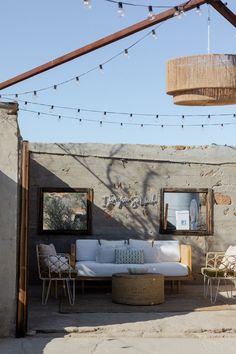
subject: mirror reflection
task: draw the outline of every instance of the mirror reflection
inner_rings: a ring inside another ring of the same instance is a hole
[[[212,214],[211,191],[207,189],[183,189],[185,190],[162,189],[161,216],[161,225],[160,232],[165,233],[179,233],[210,234],[212,231]]]

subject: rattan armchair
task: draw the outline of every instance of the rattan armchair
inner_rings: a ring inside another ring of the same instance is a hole
[[[210,300],[212,303],[216,303],[218,292],[219,294],[220,285],[223,283],[226,292],[228,297],[232,297],[232,292],[236,282],[236,255],[227,255],[223,252],[208,252],[206,256],[206,265],[201,269],[201,273],[204,278],[204,297],[210,296]],[[231,284],[230,285],[230,290],[229,292],[227,285]],[[214,284],[216,288],[214,292]]]
[[[52,282],[54,282],[55,288],[55,293],[57,298],[57,283],[61,281],[63,286],[65,294],[67,293],[70,304],[74,306],[75,296],[75,273],[73,269],[70,264],[70,257],[68,254],[64,254],[48,255],[47,256],[40,254],[39,245],[37,245],[36,249],[38,268],[39,278],[43,281],[42,292],[42,304],[46,304],[50,293],[51,287]]]

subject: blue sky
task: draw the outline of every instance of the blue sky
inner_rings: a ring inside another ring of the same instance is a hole
[[[181,19],[174,18],[159,25],[156,31],[157,39],[149,35],[129,50],[129,58],[122,54],[103,66],[103,74],[97,69],[85,74],[119,53],[150,32],[152,28],[146,30],[103,48],[4,90],[0,94],[17,93],[20,107],[19,122],[22,138],[34,142],[74,142],[123,143],[140,144],[183,145],[220,144],[235,145],[236,118],[232,116],[236,111],[236,105],[216,107],[187,107],[174,105],[171,96],[166,95],[166,62],[174,57],[202,54],[207,54],[208,41],[207,29],[208,5],[203,5],[202,16],[198,16],[194,9]],[[124,6],[125,16],[121,18],[117,14],[117,5],[103,0],[92,0],[91,10],[84,8],[82,0],[20,0],[7,0],[1,6],[1,19],[0,26],[2,35],[0,60],[1,64],[0,81],[3,81],[83,46],[146,18],[147,8]],[[211,27],[210,43],[211,53],[235,54],[236,42],[236,29],[210,6]],[[58,86],[57,90],[50,89],[39,92],[36,99],[32,93],[23,96],[19,93],[37,90],[60,83],[80,75],[80,84],[74,80],[67,84]],[[129,0],[135,4],[160,5],[177,5],[182,1],[172,0],[147,1]],[[229,114],[229,116],[208,117],[180,117],[187,114],[200,115]],[[104,116],[103,111],[126,112],[133,116],[120,114]],[[228,7],[236,13],[236,0],[229,0]],[[135,113],[159,114],[159,118],[135,115]],[[75,110],[58,108],[49,111],[51,105],[75,108]],[[235,123],[235,125],[209,126],[215,123]],[[83,109],[102,111],[96,113],[83,111]],[[205,126],[188,127],[189,123]],[[161,115],[177,115],[174,117],[161,117]],[[25,109],[42,113],[26,112]],[[56,114],[55,118],[45,113]],[[80,114],[76,113],[77,108],[81,109]],[[67,116],[78,119],[68,119],[63,116]],[[171,124],[179,126],[169,127],[165,126]],[[162,127],[145,124],[164,125]]]

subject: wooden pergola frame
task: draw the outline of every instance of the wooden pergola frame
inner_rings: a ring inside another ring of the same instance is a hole
[[[176,9],[183,10],[186,12],[204,4],[209,4],[214,8],[227,20],[236,28],[236,15],[220,0],[190,0],[175,7],[154,16],[152,20],[147,19],[103,38],[53,60],[30,70],[1,83],[0,84],[0,90],[4,89],[13,85],[63,64],[74,59],[96,50],[138,32],[174,17]],[[28,261],[28,214],[29,200],[28,196],[29,182],[29,158],[28,143],[23,141],[21,149],[22,153],[21,162],[21,207],[20,230],[19,263],[19,284],[16,326],[16,332],[18,336],[23,336],[27,331],[27,295],[28,281],[27,277]]]
[[[227,20],[234,26],[236,27],[236,15],[220,0],[190,0],[158,14],[153,16],[153,19],[146,19],[133,25],[105,37],[55,59],[14,77],[4,82],[0,83],[0,90],[4,89],[29,78],[49,70],[65,63],[103,47],[120,40],[133,34],[167,20],[175,16],[176,9],[184,10],[186,12],[191,10],[204,4],[210,4],[214,8]]]

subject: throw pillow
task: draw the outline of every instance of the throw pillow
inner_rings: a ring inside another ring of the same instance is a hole
[[[96,261],[99,263],[114,263],[115,261],[115,248],[113,247],[108,247],[98,246],[97,249],[96,257]]]
[[[72,270],[72,267],[69,265],[68,258],[63,256],[58,255],[56,256],[49,256],[47,262],[47,264],[51,272],[55,272],[58,273],[67,271]]]
[[[48,267],[48,257],[51,256],[56,256],[57,254],[55,247],[53,244],[40,244],[38,245],[39,259],[40,265],[43,267]]]
[[[53,255],[56,256],[57,253],[54,245],[52,244],[39,244],[39,246],[38,247],[40,256],[45,256],[45,257]]]
[[[224,269],[236,270],[236,246],[231,246],[233,245],[229,246],[225,253],[221,263],[219,267],[219,269]]]
[[[144,251],[140,249],[136,249],[128,248],[126,249],[115,249],[115,263],[118,264],[143,264],[144,262]]]

